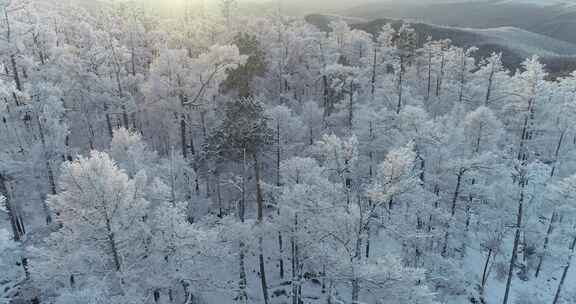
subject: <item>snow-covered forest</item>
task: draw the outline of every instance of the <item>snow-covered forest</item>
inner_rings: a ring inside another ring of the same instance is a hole
[[[478,59],[475,48],[463,48],[429,37],[421,48],[415,30],[407,23],[398,28],[384,26],[377,36],[352,29],[343,21],[334,21],[326,33],[298,18],[284,15],[281,9],[267,16],[246,16],[234,0],[220,0],[217,11],[190,4],[176,14],[164,14],[140,1],[84,5],[58,0],[1,0],[0,9],[0,303],[97,304],[284,304],[467,304],[576,304],[576,267],[570,268],[576,245],[576,72],[567,77],[552,76],[534,55],[514,71],[504,68],[500,54]]]

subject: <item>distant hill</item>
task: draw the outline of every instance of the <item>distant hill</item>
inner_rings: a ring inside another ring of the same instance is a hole
[[[440,0],[434,1],[373,1],[374,3],[361,3],[354,7],[340,11],[340,15],[370,19],[389,18],[410,20],[425,23],[459,27],[482,28],[506,27],[511,26],[576,44],[576,0],[570,0]]]
[[[451,39],[454,44],[461,47],[477,46],[479,50],[476,55],[480,58],[489,56],[493,52],[503,52],[503,63],[511,70],[515,70],[525,58],[535,54],[540,56],[550,72],[557,76],[565,75],[576,69],[576,44],[571,43],[513,27],[502,27],[483,29],[462,28],[432,25],[425,23],[411,23],[418,35],[418,45],[422,46],[429,36],[436,40],[441,39]],[[345,19],[353,28],[363,30],[372,34],[377,34],[384,24],[391,23],[397,30],[404,21],[391,19],[379,19],[367,22],[362,22],[357,19]],[[339,17],[315,14],[306,16],[306,21],[325,31],[329,30],[328,24]]]

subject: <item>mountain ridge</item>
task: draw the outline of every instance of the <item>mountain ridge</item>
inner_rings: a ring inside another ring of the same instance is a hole
[[[576,29],[576,3],[565,3],[566,1],[543,2],[539,1],[535,4],[534,0],[487,0],[485,1],[456,1],[425,3],[412,1],[399,3],[391,3],[393,2],[361,4],[339,12],[343,16],[357,17],[372,20],[384,17],[394,19],[413,20],[419,22],[448,26],[478,28],[489,28],[505,26],[511,26],[576,44],[576,35],[573,34]]]
[[[550,72],[556,76],[564,76],[576,67],[576,44],[567,42],[543,35],[514,27],[499,27],[480,29],[444,26],[418,22],[411,23],[417,33],[419,48],[423,45],[429,36],[435,40],[450,39],[454,45],[461,47],[470,47],[475,46],[479,48],[476,57],[483,58],[494,52],[501,52],[503,56],[503,62],[508,69],[513,70],[517,69],[524,60],[533,55],[538,55],[547,66]],[[376,35],[384,25],[390,23],[397,29],[406,21],[395,19],[381,18],[366,22],[349,22],[351,27]],[[329,30],[328,24],[332,21],[337,20],[339,16],[318,14],[312,14],[305,17],[308,23],[312,24],[325,31]]]

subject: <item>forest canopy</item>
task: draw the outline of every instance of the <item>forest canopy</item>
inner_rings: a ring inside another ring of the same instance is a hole
[[[210,9],[195,1],[175,12],[158,11],[147,1],[97,2],[42,0],[1,0],[0,4],[0,304],[31,303],[157,304],[286,303],[396,303],[400,304],[473,303],[576,303],[576,273],[570,267],[576,243],[576,74],[553,79],[537,56],[528,57],[517,70],[506,69],[498,52],[479,58],[475,47],[463,48],[430,36],[419,46],[418,34],[408,22],[397,28],[387,24],[374,34],[351,28],[342,18],[332,21],[327,32],[283,12],[281,5],[265,16],[246,15],[234,0],[213,1],[217,9]]]

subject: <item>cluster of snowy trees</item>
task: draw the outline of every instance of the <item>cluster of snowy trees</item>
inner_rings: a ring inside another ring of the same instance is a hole
[[[506,70],[499,54],[477,59],[474,48],[463,48],[430,38],[420,46],[417,32],[407,23],[397,28],[387,25],[375,36],[350,28],[343,20],[330,23],[331,32],[324,33],[300,19],[283,16],[281,10],[268,17],[240,17],[235,0],[222,1],[218,15],[197,6],[173,17],[158,16],[139,2],[108,4],[87,10],[68,1],[12,0],[0,2],[0,303],[293,303],[303,303],[574,303],[576,295],[568,286],[573,280],[570,265],[576,246],[576,72],[566,78],[552,78],[536,57],[529,58],[515,71]]]

